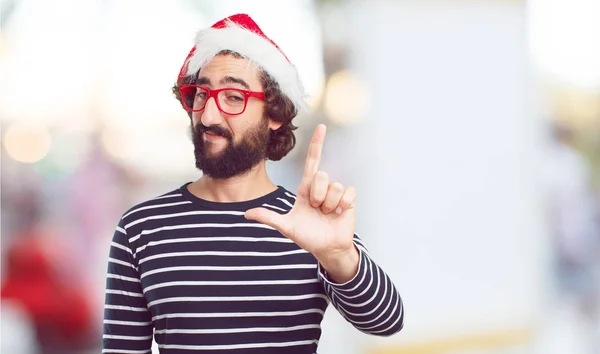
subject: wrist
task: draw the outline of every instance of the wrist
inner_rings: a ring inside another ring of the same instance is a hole
[[[360,255],[356,247],[353,245],[350,249],[345,251],[334,254],[329,254],[320,256],[316,256],[317,259],[327,273],[329,278],[334,282],[340,284],[346,283],[354,278],[358,271],[360,260]]]

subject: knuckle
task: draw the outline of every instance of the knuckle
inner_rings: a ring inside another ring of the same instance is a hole
[[[334,207],[338,204],[337,201],[332,198],[327,198],[324,202],[324,204],[323,205],[327,207],[329,209]]]
[[[311,194],[310,198],[310,202],[312,206],[318,206],[322,204],[324,200],[324,196],[316,193],[315,194]]]
[[[338,192],[343,192],[344,190],[344,186],[339,182],[335,182],[331,184],[331,189]]]
[[[356,195],[354,187],[348,187],[345,192],[343,197],[343,201],[348,204],[353,204],[356,198]]]
[[[310,197],[311,201],[319,204],[321,203],[325,200],[326,192],[327,191],[322,188],[314,188],[311,190],[311,194]]]
[[[321,211],[326,214],[328,214],[332,212],[333,210],[330,208],[325,207],[321,207]]]
[[[344,194],[341,200],[341,201],[345,203],[349,203],[353,201],[354,198],[352,196],[345,194]]]

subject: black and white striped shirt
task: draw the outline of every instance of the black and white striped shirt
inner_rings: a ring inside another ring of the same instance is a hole
[[[362,241],[356,234],[354,240],[360,255],[360,265],[356,277],[343,285],[330,282],[313,255],[303,250],[276,230],[263,224],[245,219],[244,212],[251,208],[261,206],[283,213],[290,211],[296,197],[282,187],[258,199],[236,203],[218,203],[199,199],[189,192],[185,183],[181,188],[135,206],[123,215],[116,229],[111,245],[108,263],[104,317],[103,353],[126,354],[150,353],[153,335],[162,354],[221,353],[316,353],[321,332],[320,323],[330,302],[347,321],[360,331],[373,335],[388,336],[400,331],[403,325],[403,307],[401,298],[391,280],[370,257]]]

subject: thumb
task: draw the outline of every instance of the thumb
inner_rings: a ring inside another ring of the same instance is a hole
[[[245,214],[245,218],[249,220],[254,220],[272,227],[276,229],[285,235],[289,228],[287,221],[287,214],[280,214],[265,208],[260,207],[247,210]]]

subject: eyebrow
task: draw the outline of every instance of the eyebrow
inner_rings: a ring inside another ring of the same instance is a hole
[[[219,84],[223,84],[228,83],[238,84],[244,87],[248,90],[250,90],[250,87],[243,79],[237,78],[230,76],[226,76],[219,81]],[[195,82],[196,85],[211,85],[211,80],[206,77],[199,77]]]

